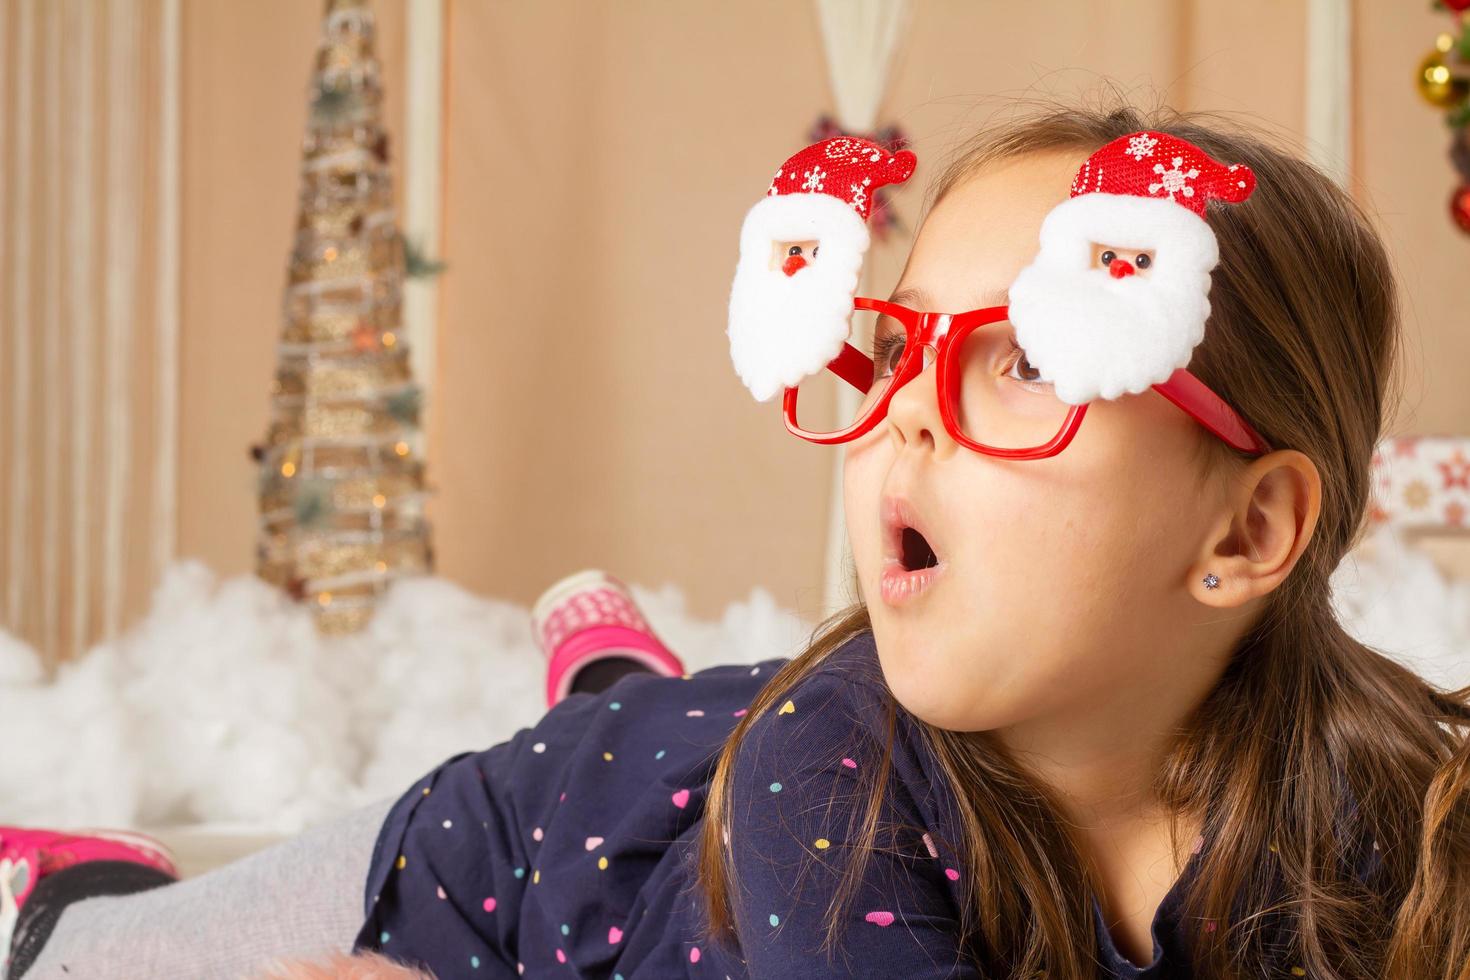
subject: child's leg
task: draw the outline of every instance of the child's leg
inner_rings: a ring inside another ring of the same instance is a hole
[[[622,581],[600,569],[586,569],[559,580],[539,596],[532,609],[532,631],[548,660],[547,703],[551,707],[573,692],[601,692],[627,673],[644,672],[674,676],[684,673],[684,663],[658,638],[632,598],[631,592]]]
[[[67,905],[33,964],[18,975],[28,980],[76,980],[94,977],[138,977],[243,978],[266,969],[275,959],[311,957],[333,952],[349,952],[365,916],[364,902],[367,871],[377,834],[395,798],[388,798],[361,808],[266,849],[202,875],[134,894],[90,898]]]
[[[645,663],[630,658],[619,656],[605,656],[588,663],[576,672],[571,683],[571,693],[599,693],[610,687],[623,676],[632,673],[655,673]]]

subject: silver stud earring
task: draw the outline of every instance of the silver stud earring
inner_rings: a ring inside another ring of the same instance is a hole
[[[1207,573],[1203,580],[1203,582],[1207,589],[1214,589],[1218,587],[1220,580],[1214,573]]]

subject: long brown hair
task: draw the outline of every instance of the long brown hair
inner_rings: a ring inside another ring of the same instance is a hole
[[[1208,212],[1222,258],[1213,275],[1210,324],[1189,368],[1242,413],[1274,447],[1298,449],[1313,460],[1322,478],[1322,510],[1310,544],[1242,640],[1214,690],[1194,709],[1154,784],[1169,811],[1206,818],[1208,845],[1184,898],[1182,922],[1200,976],[1263,976],[1267,963],[1315,977],[1470,980],[1470,690],[1445,692],[1346,633],[1332,610],[1329,577],[1363,532],[1372,454],[1397,396],[1400,319],[1392,265],[1366,214],[1342,188],[1301,158],[1219,114],[1133,107],[1114,93],[1112,104],[1037,102],[973,136],[931,188],[929,208],[977,170],[995,161],[1048,151],[1093,151],[1125,133],[1151,128],[1186,139],[1221,161],[1248,163],[1259,182],[1248,201]],[[960,841],[952,842],[967,866],[958,942],[987,976],[1081,978],[1095,975],[1094,877],[1051,792],[989,734],[945,731],[913,719],[960,802]],[[871,626],[861,601],[818,625],[809,646],[771,679],[723,746],[707,800],[699,870],[712,940],[733,935],[732,873],[723,844],[735,750],[750,727],[841,644]],[[843,909],[874,846],[884,780],[875,779],[839,894],[829,911],[825,949],[838,941]],[[1202,437],[1208,472],[1226,477],[1246,461],[1221,440]],[[1365,883],[1354,873],[1353,850],[1359,840],[1372,840],[1382,865]],[[1358,802],[1344,825],[1340,816],[1347,788]]]

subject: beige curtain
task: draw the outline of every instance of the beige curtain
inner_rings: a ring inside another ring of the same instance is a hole
[[[159,571],[174,552],[178,349],[178,0],[0,0],[0,461],[0,628],[37,647],[50,664],[116,635],[128,617],[145,607]]]

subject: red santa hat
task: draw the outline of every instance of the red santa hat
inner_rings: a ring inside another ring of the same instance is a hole
[[[1041,224],[1039,254],[1010,284],[1009,316],[1028,361],[1065,401],[1076,404],[1145,390],[1188,364],[1209,315],[1210,273],[1219,260],[1216,236],[1204,216],[1209,201],[1242,202],[1255,190],[1255,175],[1244,163],[1221,164],[1193,144],[1163,132],[1141,131],[1119,137],[1092,154],[1077,170],[1068,200],[1054,207]],[[1151,252],[1147,267],[1100,269],[1093,266],[1093,245]]]
[[[820,371],[840,353],[850,331],[852,303],[863,258],[871,239],[866,224],[873,192],[879,187],[908,180],[916,167],[916,155],[904,149],[892,154],[873,141],[855,137],[834,137],[812,144],[788,159],[776,172],[763,198],[748,211],[741,229],[739,261],[730,297],[727,334],[737,374],[760,402]],[[814,253],[789,262],[774,253],[779,243],[818,242]]]

